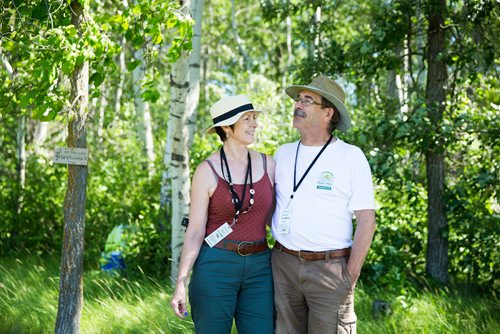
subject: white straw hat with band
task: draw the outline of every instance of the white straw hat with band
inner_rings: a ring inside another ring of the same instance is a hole
[[[215,127],[222,126],[228,126],[236,123],[240,118],[243,114],[250,111],[261,112],[261,111],[255,109],[249,98],[245,95],[238,95],[232,96],[223,97],[212,106],[210,110],[211,116],[214,124],[206,130],[206,133],[215,133]]]
[[[336,129],[346,131],[351,127],[351,122],[349,114],[345,105],[345,93],[341,86],[338,83],[324,75],[320,75],[315,78],[312,81],[309,85],[293,85],[286,88],[286,93],[294,99],[298,96],[301,91],[306,90],[311,91],[320,95],[332,103],[337,109],[340,115],[340,119]]]

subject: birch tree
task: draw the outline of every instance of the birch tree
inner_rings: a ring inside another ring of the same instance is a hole
[[[25,141],[26,123],[26,115],[20,115],[18,119],[18,125],[16,130],[17,152],[17,167],[18,179],[20,190],[20,194],[18,198],[17,213],[19,214],[22,208],[24,200],[23,199],[23,189],[25,185],[26,173],[26,145]],[[12,66],[9,60],[6,55],[2,51],[1,45],[0,48],[0,56],[3,66],[9,75],[12,81],[15,81],[17,75],[15,70]]]
[[[162,212],[170,212],[171,232],[171,256],[172,260],[170,276],[173,281],[177,277],[178,267],[183,238],[183,228],[180,224],[183,216],[187,216],[189,209],[190,172],[189,167],[189,149],[194,129],[194,117],[199,98],[199,86],[201,51],[201,32],[203,0],[193,0],[193,2],[184,2],[183,13],[188,14],[190,10],[195,20],[194,33],[192,45],[193,50],[190,56],[185,50],[174,66],[170,77],[171,95],[171,111],[169,116],[164,157],[164,171],[162,175],[162,186],[160,203],[162,208]]]
[[[150,177],[154,172],[154,165],[155,157],[153,137],[152,126],[152,122],[149,102],[143,99],[143,95],[144,91],[142,85],[145,78],[146,68],[146,64],[144,58],[143,48],[142,47],[134,51],[134,59],[140,63],[133,71],[133,82],[134,102],[137,120],[138,135],[143,147],[147,160],[147,166]]]

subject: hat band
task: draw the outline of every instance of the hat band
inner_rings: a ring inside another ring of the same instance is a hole
[[[213,121],[214,125],[218,123],[228,119],[242,112],[249,110],[254,110],[253,106],[251,103],[239,107],[229,111],[224,114],[214,118]]]

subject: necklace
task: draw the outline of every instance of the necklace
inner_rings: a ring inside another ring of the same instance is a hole
[[[229,188],[232,198],[232,202],[235,208],[235,215],[233,219],[233,224],[237,221],[240,213],[246,213],[250,210],[254,203],[254,199],[255,191],[253,188],[253,182],[251,161],[251,157],[249,152],[247,152],[247,158],[248,160],[245,181],[242,195],[240,200],[240,198],[235,190],[233,185],[230,171],[227,159],[224,149],[221,146],[220,155],[221,165],[221,169],[222,175],[224,179],[228,184]],[[249,191],[250,195],[249,204],[248,208],[245,211],[241,212],[245,198],[248,179],[250,180],[250,187]],[[227,179],[226,179],[224,171],[224,165],[227,172]]]

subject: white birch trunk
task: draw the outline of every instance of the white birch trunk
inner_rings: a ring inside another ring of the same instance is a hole
[[[251,65],[251,60],[243,45],[243,41],[240,37],[237,30],[236,19],[236,14],[235,1],[233,0],[231,2],[232,13],[231,15],[232,31],[240,53],[243,58],[243,63],[245,67],[248,74],[249,82],[249,86],[250,90],[253,90],[252,70]]]
[[[286,65],[283,71],[282,80],[282,90],[281,94],[282,100],[282,113],[284,116],[288,112],[286,104],[287,96],[285,90],[287,86],[287,75],[293,59],[292,42],[291,34],[292,26],[291,21],[291,17],[287,16],[285,25],[286,23],[287,58]]]
[[[188,145],[188,149],[190,148],[193,140],[194,132],[196,128],[196,110],[198,106],[200,94],[200,79],[201,57],[201,42],[202,28],[203,6],[204,0],[193,0],[191,7],[191,14],[195,22],[192,43],[192,50],[189,57],[189,90],[186,102],[189,136]]]
[[[143,91],[142,86],[142,82],[145,76],[146,69],[143,54],[143,50],[142,48],[134,52],[134,58],[140,62],[140,65],[133,70],[133,81],[134,103],[138,123],[137,126],[138,135],[143,144],[143,148],[148,159],[148,164],[147,166],[150,178],[154,172],[154,165],[155,157],[150,108],[149,103],[143,100],[142,95]]]
[[[21,115],[18,120],[18,126],[16,130],[17,158],[18,158],[17,163],[18,180],[21,191],[20,190],[20,195],[18,198],[18,203],[17,210],[18,214],[21,212],[24,201],[23,190],[25,186],[26,164],[26,144],[25,140],[26,126],[26,115]],[[4,55],[1,46],[0,48],[0,56],[3,66],[9,75],[13,79],[11,80],[16,80],[17,72],[13,68],[6,56]]]
[[[122,38],[121,47],[122,45],[121,50],[119,55],[118,58],[120,74],[120,77],[116,92],[115,99],[115,107],[114,105],[115,112],[120,112],[121,108],[121,100],[123,93],[123,89],[125,78],[125,73],[127,72],[125,60],[125,52],[126,42],[125,38]]]
[[[26,125],[26,115],[21,115],[18,120],[18,126],[16,132],[17,146],[18,166],[17,164],[19,184],[21,191],[18,200],[18,214],[21,210],[23,205],[24,200],[23,195],[23,190],[25,186],[26,164],[26,145],[25,141]]]
[[[191,57],[185,51],[174,66],[171,76],[171,111],[169,116],[164,159],[165,170],[162,176],[162,185],[161,200],[162,212],[167,212],[169,204],[171,204],[170,216],[171,220],[171,281],[175,280],[177,276],[179,263],[184,235],[184,229],[180,224],[183,216],[188,214],[190,201],[189,197],[190,183],[189,154],[189,147],[194,131],[194,117],[199,98],[200,58],[201,60],[201,29],[203,0],[195,0],[191,5],[191,10],[195,20],[193,47]],[[185,1],[183,11],[189,10],[189,3]]]
[[[186,99],[189,87],[188,76],[188,55],[184,52],[173,67],[170,80],[171,90],[171,110],[169,114],[167,134],[167,143],[165,149],[164,162],[166,170],[163,174],[162,185],[166,187],[163,190],[166,201],[163,205],[171,205],[170,217],[171,221],[171,254],[172,258],[171,269],[171,279],[174,280],[177,276],[181,248],[183,240],[183,227],[180,225],[182,217],[188,213],[189,183],[188,155],[187,140],[189,136],[187,125]],[[169,196],[171,200],[168,201]]]
[[[48,156],[48,150],[44,148],[45,141],[47,140],[48,134],[48,127],[49,123],[47,122],[41,122],[37,121],[35,125],[35,129],[33,137],[33,150],[36,155],[39,155]]]
[[[100,94],[99,113],[98,124],[97,135],[99,144],[103,143],[103,133],[104,121],[105,113],[108,103],[107,95],[107,91],[108,85],[106,85],[106,80],[105,82],[101,84],[100,90]]]

